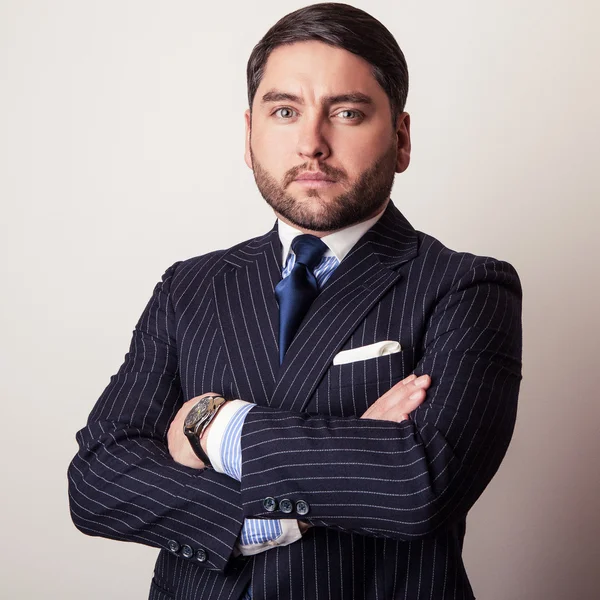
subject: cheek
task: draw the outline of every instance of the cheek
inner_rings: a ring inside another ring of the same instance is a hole
[[[378,161],[392,148],[394,142],[390,137],[388,132],[383,132],[378,136],[360,140],[356,144],[352,143],[340,144],[339,150],[336,154],[337,158],[348,174],[355,179],[361,176],[364,172],[369,170]]]
[[[362,149],[351,152],[338,153],[335,157],[334,163],[339,165],[347,174],[351,181],[356,181],[372,164],[372,157]]]
[[[261,166],[274,176],[280,178],[284,173],[299,161],[294,161],[295,154],[289,146],[289,142],[282,137],[270,136],[268,138],[259,136],[253,136],[251,142],[252,150],[255,160],[259,162]]]
[[[332,156],[333,162],[343,167],[350,176],[356,177],[373,165],[381,156],[385,150],[383,144],[383,140],[388,138],[389,134],[383,131],[366,135],[357,128],[351,129],[339,131],[339,135],[331,135],[331,144]]]

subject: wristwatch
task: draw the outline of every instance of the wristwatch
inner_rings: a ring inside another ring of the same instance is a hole
[[[183,430],[191,445],[195,453],[207,467],[211,466],[209,458],[202,448],[200,440],[203,433],[217,413],[221,405],[225,403],[225,399],[220,396],[212,395],[214,396],[204,396],[195,404],[189,412],[185,420]]]

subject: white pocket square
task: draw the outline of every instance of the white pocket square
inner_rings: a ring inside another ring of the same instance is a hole
[[[383,341],[352,349],[339,352],[333,359],[333,366],[350,363],[357,361],[362,361],[391,354],[396,353],[401,351],[401,345],[396,341]]]

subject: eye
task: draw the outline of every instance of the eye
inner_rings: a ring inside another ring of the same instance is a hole
[[[356,110],[344,109],[336,114],[335,116],[339,117],[343,120],[356,120],[360,119],[362,115],[357,111]]]
[[[295,111],[292,109],[288,107],[283,107],[278,109],[273,113],[273,114],[277,116],[282,119],[286,120],[291,118],[295,115]]]

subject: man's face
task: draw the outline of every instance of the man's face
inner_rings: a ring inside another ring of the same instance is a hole
[[[251,113],[246,111],[246,162],[253,171],[258,188],[265,199],[280,217],[303,230],[319,232],[331,232],[365,220],[378,213],[386,206],[396,172],[403,172],[409,164],[410,150],[409,115],[401,113],[393,128],[389,98],[370,72],[372,67],[361,58],[344,50],[314,41],[278,46],[269,56],[264,75],[255,95]]]

